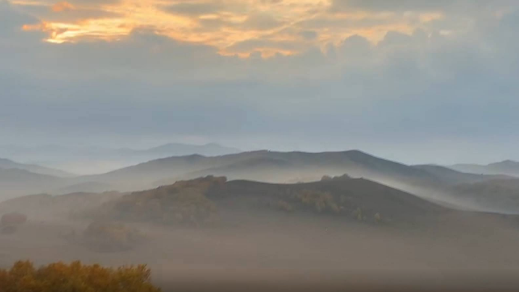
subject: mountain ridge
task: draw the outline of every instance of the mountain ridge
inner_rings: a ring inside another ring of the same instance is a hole
[[[512,176],[519,177],[519,162],[512,160],[503,160],[503,161],[487,164],[486,165],[482,164],[456,164],[448,167],[455,170],[471,173],[486,174],[500,175],[499,174]]]
[[[28,171],[33,173],[61,177],[70,177],[75,175],[61,170],[40,166],[41,165],[19,163],[9,159],[4,158],[0,158],[0,168],[5,169],[19,169]]]

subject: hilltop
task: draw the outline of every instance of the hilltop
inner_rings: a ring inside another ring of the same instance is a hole
[[[214,177],[210,176],[186,181],[179,181],[174,184],[144,191],[125,194],[116,193],[92,194],[82,193],[58,196],[41,195],[25,197],[8,201],[0,204],[0,211],[9,209],[21,212],[32,212],[37,209],[41,212],[47,208],[49,214],[66,214],[65,210],[75,210],[75,215],[86,218],[160,224],[179,224],[198,225],[216,222],[223,218],[241,218],[239,221],[246,221],[258,215],[279,214],[291,214],[310,218],[316,216],[334,217],[353,222],[405,224],[415,223],[447,212],[447,209],[407,193],[364,179],[356,179],[345,176],[324,179],[316,182],[292,184],[274,184],[241,180],[229,181],[224,177]]]

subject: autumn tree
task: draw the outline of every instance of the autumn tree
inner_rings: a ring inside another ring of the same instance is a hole
[[[150,270],[144,265],[115,268],[106,268],[99,265],[84,265],[78,261],[68,264],[60,262],[51,264],[36,269],[30,261],[19,261],[13,265],[10,269],[0,270],[0,292],[59,292],[63,291],[86,292],[159,292],[160,290],[151,284],[150,277]]]

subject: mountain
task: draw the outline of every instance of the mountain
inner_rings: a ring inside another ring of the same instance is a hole
[[[0,158],[0,169],[16,169],[25,170],[33,173],[61,177],[69,177],[74,175],[60,170],[39,166],[40,165],[24,164],[18,163],[11,160],[7,159]]]
[[[0,168],[0,200],[3,200],[20,196],[31,194],[44,192],[52,190],[59,186],[66,181],[66,178],[61,178],[48,175],[33,173],[26,170],[13,168],[9,169],[4,169]]]
[[[47,220],[51,218],[72,219],[80,213],[86,211],[99,207],[103,204],[123,196],[123,194],[115,192],[105,192],[103,193],[73,193],[53,196],[48,194],[27,195],[7,200],[0,203],[0,213],[21,212],[26,214],[30,214],[31,218],[44,218]]]
[[[449,192],[455,197],[469,201],[480,206],[485,206],[490,211],[502,213],[519,214],[519,179],[515,178],[499,178],[501,179],[496,179],[459,184],[450,188]]]
[[[303,152],[277,152],[265,150],[211,157],[196,155],[173,157],[151,161],[104,174],[85,178],[91,181],[97,181],[110,184],[115,190],[126,191],[147,189],[163,185],[169,185],[179,180],[187,180],[211,175],[216,176],[224,176],[232,180],[247,180],[274,183],[287,183],[316,181],[327,175],[335,176],[346,174],[355,178],[365,178],[395,188],[408,192],[435,202],[450,205],[462,206],[465,202],[447,191],[453,186],[458,184],[496,178],[492,176],[487,176],[461,173],[447,168],[432,166],[410,166],[376,157],[357,150],[338,152],[309,153]],[[471,205],[470,208],[480,209],[480,207]]]
[[[484,267],[483,271],[510,271],[518,265],[519,257],[515,251],[518,235],[518,217],[454,210],[436,205],[413,195],[372,181],[342,176],[309,183],[277,184],[241,180],[228,181],[223,177],[206,177],[128,194],[113,193],[93,194],[82,193],[59,196],[35,195],[0,203],[0,215],[17,212],[27,215],[28,221],[11,235],[1,236],[2,260],[10,264],[20,258],[28,258],[40,262],[80,260],[114,266],[134,261],[150,263],[163,279],[181,283],[199,283],[203,277],[210,279],[204,289],[191,289],[184,285],[177,286],[179,291],[210,291],[224,270],[230,274],[221,283],[239,283],[259,274],[265,276],[243,288],[267,282],[264,291],[322,291],[324,281],[329,284],[331,279],[343,281],[346,274],[353,274],[352,283],[373,283],[373,276],[388,270],[390,279],[396,280],[394,271],[401,271],[403,279],[427,273],[426,277],[413,279],[422,282],[426,279],[451,281],[445,276],[437,278],[438,271],[451,272],[453,280],[476,267]],[[301,289],[292,289],[290,285],[272,289],[272,283],[281,281],[286,277],[302,284]],[[310,288],[301,280],[309,275],[317,277],[320,284]],[[110,252],[93,248],[101,245],[117,247]],[[402,291],[402,282],[398,279],[393,291]],[[90,233],[92,224],[104,232]],[[365,291],[388,291],[386,286]],[[362,291],[357,284],[352,286],[352,291]],[[240,291],[242,287],[233,287],[228,291]],[[139,242],[133,243],[133,235],[138,235]],[[439,286],[431,282],[428,290]],[[443,291],[460,290],[461,286]],[[330,290],[343,290],[340,285]],[[163,285],[167,291],[173,286]]]
[[[40,214],[45,214],[45,208],[51,209],[53,214],[72,215],[66,210],[76,210],[75,215],[98,220],[107,219],[125,222],[134,222],[164,224],[198,225],[217,222],[227,224],[232,224],[258,219],[269,214],[298,214],[305,217],[322,216],[329,216],[348,221],[359,221],[371,224],[381,223],[396,224],[414,224],[450,212],[449,210],[405,192],[401,191],[364,179],[355,179],[343,176],[310,183],[288,184],[274,184],[241,180],[237,181],[229,181],[224,177],[207,177],[186,181],[179,181],[174,184],[144,191],[130,193],[125,195],[113,192],[104,196],[105,200],[101,194],[76,194],[57,196],[40,195],[23,197],[0,204],[0,210],[13,210],[26,213],[41,206]]]
[[[35,183],[56,181],[59,178],[48,175],[33,173],[27,170],[11,168],[12,169],[4,169],[0,168],[0,183],[5,184],[16,184],[20,183],[29,184],[33,182]]]
[[[131,189],[146,188],[169,181],[173,182],[180,179],[187,179],[210,175],[218,175],[225,176],[231,179],[243,179],[270,182],[285,183],[301,177],[305,177],[310,180],[318,180],[324,175],[341,175],[345,173],[355,177],[363,177],[379,181],[415,184],[431,183],[438,182],[438,178],[427,171],[376,157],[356,150],[351,151],[314,153],[291,152],[257,151],[211,157],[196,155],[173,157],[155,160],[118,170],[101,175],[88,177],[89,180],[107,182],[122,187],[127,186]]]
[[[224,176],[232,180],[245,180],[281,184],[318,181],[324,176],[336,176],[346,174],[353,178],[363,178],[401,190],[431,201],[445,205],[478,210],[495,210],[499,205],[493,206],[491,201],[483,206],[476,205],[464,195],[458,195],[455,187],[459,185],[498,179],[505,179],[506,176],[487,175],[463,173],[444,167],[432,165],[411,166],[387,160],[356,150],[337,152],[310,153],[304,152],[279,152],[263,150],[218,156],[204,156],[196,154],[187,156],[177,156],[154,160],[102,174],[67,178],[50,183],[40,184],[41,189],[26,189],[26,194],[46,192],[54,194],[61,194],[69,192],[99,192],[116,190],[123,192],[128,192],[149,189],[164,185],[170,185],[180,180],[187,180],[208,176]],[[19,181],[21,187],[23,182]]]
[[[497,175],[501,174],[502,175],[507,175],[512,176],[519,177],[519,162],[514,161],[510,160],[506,160],[501,162],[493,163],[487,165],[471,164],[457,164],[449,167],[455,170],[470,173],[484,174]]]
[[[174,156],[182,156],[196,154],[211,156],[215,156],[241,152],[237,149],[223,146],[215,143],[211,143],[203,145],[197,145],[176,143],[167,144],[147,149],[88,147],[69,147],[57,145],[50,145],[39,147],[30,147],[0,146],[0,155],[23,161],[30,161],[38,164],[55,167],[61,169],[65,169],[74,173],[84,174],[101,173],[136,164],[151,160]]]
[[[433,165],[421,165],[411,166],[379,158],[357,150],[352,151],[314,153],[290,152],[258,151],[211,157],[196,155],[173,157],[151,161],[97,176],[88,177],[88,181],[97,181],[109,184],[119,191],[127,191],[147,189],[163,185],[170,185],[180,180],[187,180],[211,175],[216,176],[224,176],[232,180],[244,180],[274,183],[288,183],[317,181],[325,175],[335,176],[345,174],[355,178],[363,178],[395,188],[442,205],[465,209],[470,209],[484,211],[500,211],[501,204],[493,204],[492,200],[488,200],[483,204],[479,201],[472,200],[466,196],[458,194],[455,187],[459,185],[508,178],[502,175],[484,175],[459,172],[449,168]],[[493,196],[490,192],[486,196]]]
[[[434,165],[429,164],[427,165],[414,165],[413,167],[426,171],[443,181],[452,184],[469,183],[489,180],[498,179],[504,179],[508,177],[505,175],[487,175],[472,173],[467,173],[455,170],[444,166]]]
[[[194,154],[209,156],[216,156],[242,152],[239,149],[222,146],[216,143],[212,143],[201,145],[196,145],[177,143],[170,143],[164,145],[144,150],[136,150],[130,151],[137,155],[147,155],[156,157],[182,156]]]
[[[104,192],[113,188],[112,187],[111,185],[106,183],[92,182],[81,182],[83,183],[79,183],[65,186],[60,188],[56,190],[54,190],[54,193],[59,194],[82,193],[81,192],[93,193],[97,193]]]

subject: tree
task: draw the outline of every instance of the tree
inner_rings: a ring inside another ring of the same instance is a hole
[[[68,264],[60,262],[51,264],[36,269],[30,261],[19,261],[7,270],[0,270],[0,292],[20,292],[24,291],[39,292],[59,292],[63,291],[88,292],[94,291],[111,292],[159,292],[160,290],[151,284],[150,278],[151,272],[145,265],[122,267],[116,269],[103,267],[99,265],[84,265],[78,261]]]

